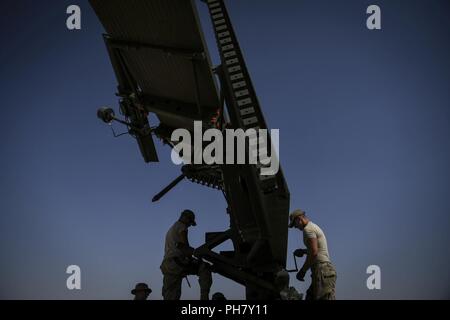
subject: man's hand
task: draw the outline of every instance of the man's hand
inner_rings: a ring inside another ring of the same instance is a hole
[[[193,251],[192,255],[196,258],[199,258],[200,257],[202,252],[198,250],[200,248],[195,248]]]
[[[307,255],[307,249],[296,249],[294,252],[294,256],[299,257],[303,257],[306,253]]]
[[[306,270],[305,270],[302,268],[297,274],[296,276],[297,280],[302,281],[303,283],[305,275],[306,274]]]

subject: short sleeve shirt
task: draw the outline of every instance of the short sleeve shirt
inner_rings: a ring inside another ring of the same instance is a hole
[[[327,242],[325,235],[321,228],[317,225],[310,221],[304,228],[303,233],[303,240],[306,247],[308,239],[317,239],[318,246],[318,250],[317,261],[322,262],[330,262],[330,259],[328,251]]]
[[[165,242],[165,253],[164,257],[165,259],[177,257],[183,257],[183,254],[177,246],[177,243],[181,242],[182,238],[181,237],[182,232],[187,231],[187,226],[183,223],[179,221],[176,221],[168,231],[166,235]]]

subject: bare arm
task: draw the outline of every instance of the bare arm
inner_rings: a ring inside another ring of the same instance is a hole
[[[302,269],[305,273],[312,266],[316,259],[318,254],[318,245],[317,238],[309,238],[307,241],[307,257],[303,266]]]

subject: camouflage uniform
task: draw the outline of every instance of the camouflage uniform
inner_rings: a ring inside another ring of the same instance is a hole
[[[331,262],[318,262],[311,267],[311,274],[312,280],[311,285],[307,291],[306,300],[335,300],[335,287],[337,275],[334,267]]]
[[[181,296],[182,279],[188,275],[198,275],[202,301],[203,300],[208,300],[210,290],[212,283],[212,277],[211,272],[208,267],[204,262],[195,260],[187,255],[177,248],[177,244],[180,240],[180,234],[187,231],[187,225],[180,221],[177,221],[169,230],[166,235],[165,256],[161,265],[160,268],[163,274],[163,282],[162,295],[165,300],[179,300]]]
[[[181,287],[183,278],[188,275],[198,275],[201,294],[201,300],[208,300],[210,290],[212,283],[212,277],[211,272],[206,264],[202,262],[198,262],[193,260],[185,264],[177,259],[173,258],[171,259],[165,259],[160,267],[163,274],[163,284],[162,293],[164,300],[179,300],[181,296]]]

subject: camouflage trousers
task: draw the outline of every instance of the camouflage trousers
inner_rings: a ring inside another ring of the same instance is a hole
[[[188,275],[197,275],[201,292],[200,297],[201,300],[208,300],[210,289],[212,285],[212,277],[211,272],[208,267],[204,262],[191,261],[188,263],[182,263],[173,258],[171,259],[164,259],[160,268],[163,274],[163,282],[162,295],[165,300],[179,300],[181,296],[182,279]]]
[[[312,280],[311,285],[307,291],[306,300],[335,300],[335,288],[337,275],[334,267],[331,262],[319,262],[312,266],[311,270],[311,274]]]

